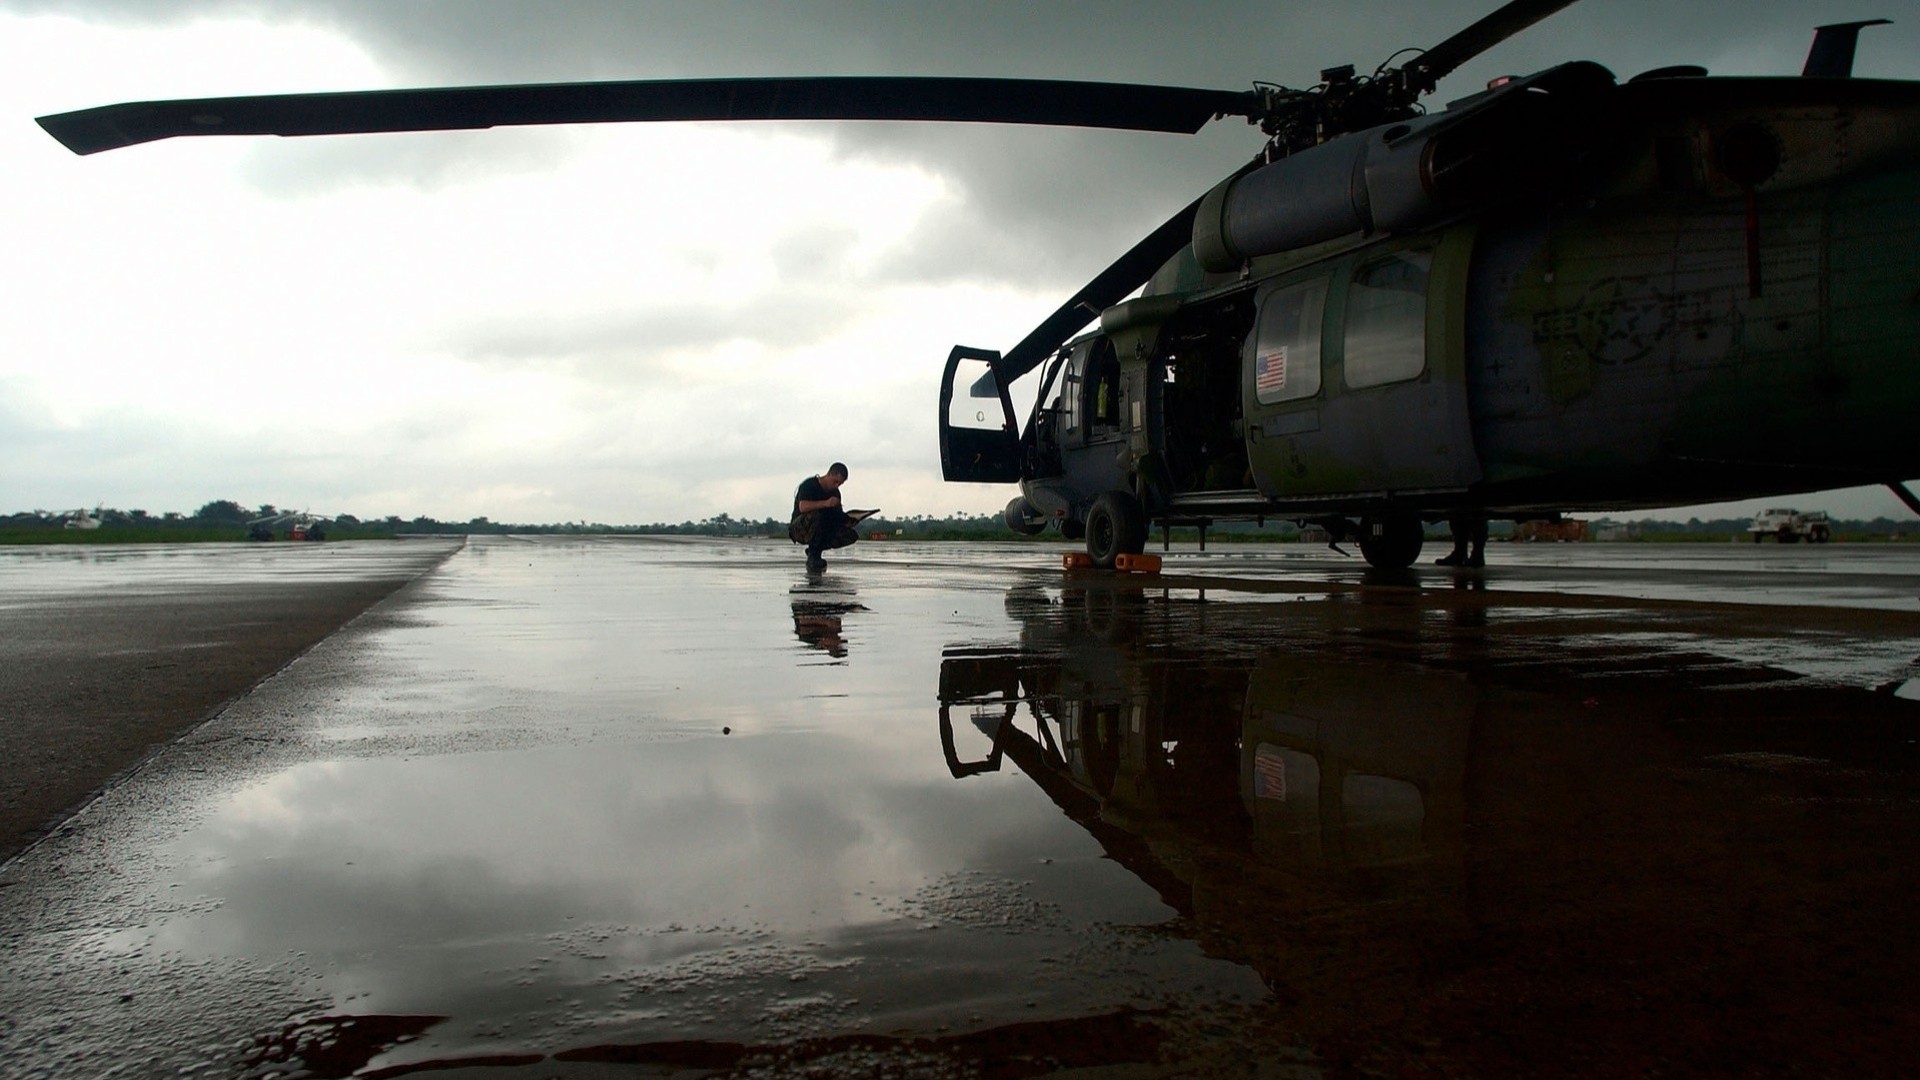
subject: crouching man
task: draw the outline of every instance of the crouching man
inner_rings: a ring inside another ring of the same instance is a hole
[[[836,462],[823,474],[806,478],[797,487],[789,530],[790,539],[795,543],[806,545],[808,571],[815,574],[827,568],[822,551],[851,545],[858,540],[857,531],[845,513],[839,491],[848,474],[847,465]]]

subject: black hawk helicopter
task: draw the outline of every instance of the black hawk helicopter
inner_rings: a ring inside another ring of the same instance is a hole
[[[1907,426],[1920,397],[1920,83],[1850,77],[1858,32],[1883,20],[1820,27],[1800,77],[1714,77],[1689,65],[1619,79],[1598,64],[1577,60],[1511,79],[1429,113],[1420,100],[1460,65],[1574,0],[1513,0],[1438,45],[1366,75],[1334,67],[1308,90],[1261,84],[1243,91],[1043,80],[892,77],[714,79],[449,88],[134,102],[40,117],[46,131],[81,155],[183,135],[310,135],[591,122],[838,119],[996,122],[1192,133],[1215,119],[1243,117],[1265,137],[1258,156],[1147,235],[1006,353],[956,346],[940,389],[940,455],[946,480],[1020,484],[1005,516],[1016,531],[1083,537],[1096,566],[1144,549],[1149,527],[1271,517],[1318,525],[1383,568],[1417,559],[1426,521],[1545,518],[1567,511],[1648,508],[1882,483],[1920,513],[1902,478],[1920,474],[1920,443]],[[1008,388],[1037,370],[1040,389],[1023,426]]]

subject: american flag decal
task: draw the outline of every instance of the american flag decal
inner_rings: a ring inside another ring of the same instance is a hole
[[[1256,394],[1263,399],[1283,391],[1286,383],[1287,361],[1286,348],[1282,346],[1275,350],[1258,355],[1256,359]]]
[[[1286,782],[1284,761],[1279,752],[1267,744],[1262,743],[1257,747],[1253,765],[1253,781],[1254,793],[1257,798],[1285,801],[1286,797]]]

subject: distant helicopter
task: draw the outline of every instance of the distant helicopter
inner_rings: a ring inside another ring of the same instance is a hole
[[[942,471],[948,481],[1019,483],[1005,516],[1012,529],[1084,538],[1096,566],[1144,549],[1150,528],[1269,516],[1318,526],[1383,568],[1417,559],[1426,521],[1551,518],[1564,511],[1648,508],[1881,483],[1920,513],[1901,479],[1920,474],[1920,445],[1907,426],[1920,404],[1920,313],[1913,251],[1920,250],[1920,83],[1850,78],[1858,32],[1885,19],[1819,27],[1800,78],[1711,78],[1698,66],[1663,67],[1626,80],[1584,60],[1505,80],[1428,115],[1419,100],[1460,65],[1574,0],[1513,0],[1436,46],[1365,75],[1337,66],[1306,91],[1264,84],[1247,91],[1010,79],[844,77],[607,82],[286,95],[128,103],[41,117],[42,127],[78,154],[182,135],[306,135],[616,121],[839,119],[1002,122],[1193,133],[1215,118],[1244,117],[1266,136],[1258,156],[1147,235],[1006,353],[958,346],[949,354],[939,395]],[[1023,429],[1008,388],[1039,368],[1039,391]]]
[[[70,530],[91,530],[100,528],[102,524],[101,509],[97,507],[91,510],[84,508],[69,511],[64,513],[65,520],[63,527]]]
[[[325,528],[329,520],[306,511],[281,511],[247,521],[248,539],[255,541],[273,541],[276,537],[275,528],[285,526],[287,540],[318,542],[326,540]]]

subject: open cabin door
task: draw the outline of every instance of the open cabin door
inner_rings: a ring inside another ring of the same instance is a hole
[[[1000,352],[955,345],[947,361],[940,396],[940,444],[944,480],[955,482],[1011,483],[1022,480],[1018,425],[1005,380],[1000,375]],[[963,389],[956,395],[956,384]]]
[[[1252,471],[1261,494],[1274,501],[1403,497],[1463,490],[1482,478],[1469,420],[1461,323],[1472,234],[1459,231],[1444,238],[1367,251],[1340,264],[1293,275],[1262,289],[1255,332],[1249,340],[1243,387]]]

